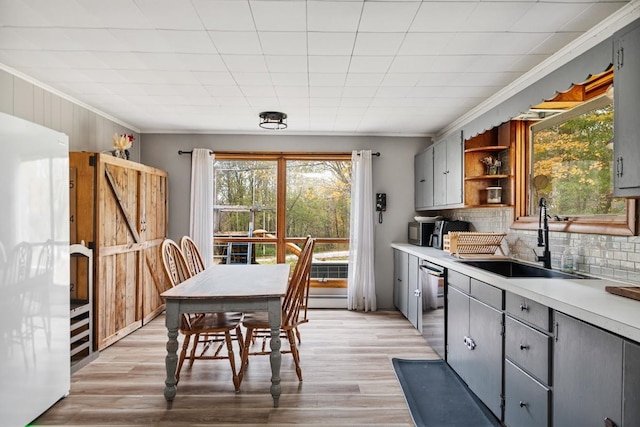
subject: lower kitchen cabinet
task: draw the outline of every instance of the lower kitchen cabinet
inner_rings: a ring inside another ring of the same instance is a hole
[[[507,359],[505,362],[505,415],[504,417],[505,425],[513,427],[545,427],[549,425],[550,405],[551,393],[549,387],[541,383]]]
[[[406,318],[408,311],[408,296],[409,282],[408,263],[409,253],[395,249],[394,250],[394,305]]]
[[[623,382],[623,426],[640,426],[640,345],[625,340],[624,347]]]
[[[447,361],[475,394],[491,411],[497,418],[502,419],[503,342],[503,294],[501,290],[478,280],[468,278],[469,290],[468,295],[456,287],[456,281],[463,279],[462,288],[466,287],[463,275],[450,273],[448,279],[452,286],[448,286],[447,335]]]
[[[556,311],[554,315],[555,327],[555,339],[553,355],[553,426],[560,427],[566,426],[603,427],[605,419],[609,418],[618,426],[633,426],[638,424],[622,424],[623,339],[586,323]],[[637,401],[632,404],[637,406]]]
[[[394,304],[417,330],[422,330],[422,292],[419,277],[419,258],[402,251],[394,250]]]

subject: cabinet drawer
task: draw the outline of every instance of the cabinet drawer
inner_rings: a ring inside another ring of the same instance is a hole
[[[536,330],[506,315],[505,336],[505,356],[544,383],[549,384],[550,380],[550,371],[549,367],[551,343],[551,337]]]
[[[503,291],[500,289],[478,280],[471,278],[470,285],[470,295],[490,306],[499,310],[503,310]]]
[[[447,270],[447,284],[456,288],[462,291],[468,295],[470,291],[470,277],[460,273],[452,270]]]
[[[513,364],[508,359],[505,363],[505,416],[504,420],[506,425],[512,427],[543,427],[549,426],[550,390]]]
[[[507,313],[516,318],[539,328],[545,331],[551,331],[550,310],[547,306],[528,299],[510,292],[506,292],[506,305],[505,309]]]

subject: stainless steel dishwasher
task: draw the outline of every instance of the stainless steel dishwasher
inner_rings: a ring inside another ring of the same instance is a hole
[[[420,285],[422,300],[422,334],[427,342],[441,358],[445,359],[445,323],[444,288],[446,269],[443,267],[425,260],[421,260],[420,267]]]

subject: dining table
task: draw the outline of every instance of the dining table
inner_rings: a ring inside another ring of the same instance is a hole
[[[177,392],[176,370],[178,359],[178,336],[182,314],[193,313],[227,312],[236,311],[245,312],[264,311],[268,312],[270,331],[270,349],[271,384],[270,391],[273,398],[274,407],[278,407],[281,393],[280,379],[281,353],[280,329],[282,318],[282,300],[287,289],[290,266],[286,264],[215,264],[161,294],[166,303],[166,318],[165,323],[168,331],[167,352],[165,361],[166,373],[164,396],[170,409]]]

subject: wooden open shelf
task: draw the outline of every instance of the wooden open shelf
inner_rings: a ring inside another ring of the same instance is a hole
[[[515,132],[517,124],[513,122],[509,122],[464,141],[464,199],[466,207],[504,207],[513,205],[514,171],[514,164]],[[497,187],[502,187],[502,203],[487,203],[487,187]],[[498,174],[487,174],[488,170],[482,159],[489,156],[502,162]]]

